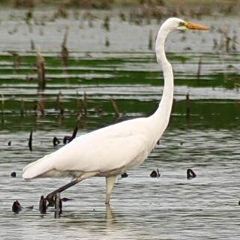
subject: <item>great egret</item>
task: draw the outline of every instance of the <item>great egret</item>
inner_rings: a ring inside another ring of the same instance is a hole
[[[144,162],[164,132],[169,122],[173,102],[174,86],[172,66],[167,60],[164,47],[165,41],[169,33],[175,30],[183,30],[187,29],[202,30],[207,30],[208,27],[184,21],[178,18],[168,18],[162,25],[158,33],[156,41],[156,55],[158,63],[161,64],[164,77],[164,86],[162,98],[157,109],[154,114],[148,117],[144,117],[125,121],[102,128],[78,137],[66,145],[54,152],[26,166],[23,170],[23,178],[28,179],[40,177],[63,177],[70,176],[76,179],[53,192],[46,197],[49,201],[59,192],[61,192],[85,179],[95,176],[104,176],[106,179],[106,204],[110,204],[110,198],[117,176],[123,174],[129,169],[134,167]]]

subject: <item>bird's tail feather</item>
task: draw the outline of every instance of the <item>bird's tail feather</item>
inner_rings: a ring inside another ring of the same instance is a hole
[[[30,179],[34,178],[39,177],[45,173],[51,170],[52,168],[51,159],[49,159],[49,155],[47,155],[42,158],[34,162],[29,164],[23,169],[23,173],[22,177],[25,179]]]

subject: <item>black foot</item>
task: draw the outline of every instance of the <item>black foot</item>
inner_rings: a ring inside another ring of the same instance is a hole
[[[46,195],[48,196],[44,199],[48,201],[48,206],[51,207],[55,206],[55,202],[56,194],[52,195],[54,194],[48,194],[50,195]]]

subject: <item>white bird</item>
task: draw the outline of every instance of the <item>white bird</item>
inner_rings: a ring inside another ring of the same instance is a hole
[[[208,27],[184,21],[178,18],[168,18],[162,25],[158,33],[156,41],[156,56],[158,62],[162,67],[164,78],[164,86],[162,98],[157,109],[154,114],[148,117],[133,119],[108,126],[77,137],[73,141],[54,152],[26,166],[23,170],[23,179],[30,179],[40,177],[63,177],[70,176],[75,178],[75,180],[54,191],[47,196],[48,200],[53,198],[59,192],[61,192],[85,179],[95,176],[104,176],[106,179],[106,198],[105,203],[109,205],[111,196],[117,176],[123,174],[129,169],[139,165],[144,162],[149,155],[164,132],[168,125],[172,107],[174,91],[174,83],[172,67],[166,58],[164,46],[166,39],[169,33],[175,30],[183,30],[187,29],[202,30],[208,30]]]

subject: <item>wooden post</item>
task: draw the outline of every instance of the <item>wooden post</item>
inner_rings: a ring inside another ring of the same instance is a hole
[[[66,29],[63,41],[61,47],[61,54],[63,66],[65,67],[65,71],[66,71],[66,67],[68,66],[69,55],[69,51],[66,45],[67,45],[67,41],[69,29],[69,26],[67,26]]]
[[[55,212],[54,217],[56,218],[60,218],[60,216],[62,213],[62,201],[60,197],[60,193],[56,193],[55,198]]]
[[[1,97],[2,95],[2,121],[4,118],[5,104],[5,102],[4,96],[2,93]]]
[[[153,41],[152,37],[153,33],[152,35],[152,30],[150,30],[149,34],[148,45],[148,49],[151,50],[152,50],[153,46]]]
[[[32,151],[32,134],[33,134],[31,130],[28,143],[29,150]]]
[[[115,100],[113,99],[111,99],[112,104],[115,112],[115,118],[119,118],[120,114],[119,113],[119,109],[117,105]]]
[[[39,210],[41,214],[46,214],[47,207],[46,204],[46,198],[45,200],[44,196],[41,196],[39,204]]]
[[[41,53],[40,50],[38,50],[37,55],[37,63],[38,79],[38,89],[41,93],[42,92],[45,90],[46,86],[45,68],[45,62],[44,58]]]
[[[190,119],[191,111],[190,100],[189,93],[187,93],[186,98],[186,119],[189,120]]]
[[[197,78],[198,79],[200,79],[201,73],[202,60],[200,57],[198,64]]]

